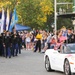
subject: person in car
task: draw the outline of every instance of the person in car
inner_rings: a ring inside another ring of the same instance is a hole
[[[62,46],[64,43],[66,39],[67,41],[67,36],[63,36],[62,33],[63,33],[60,29],[57,34],[57,40],[56,44],[54,48],[56,49],[60,49],[60,51]]]

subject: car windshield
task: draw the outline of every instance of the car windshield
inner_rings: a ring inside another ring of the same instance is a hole
[[[69,53],[75,53],[75,44],[73,45],[69,45],[65,46],[67,47],[66,52]]]

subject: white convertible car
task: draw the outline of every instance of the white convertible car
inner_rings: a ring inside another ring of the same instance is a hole
[[[75,74],[75,44],[65,44],[67,45],[63,45],[60,51],[59,49],[57,50],[51,49],[47,49],[44,56],[45,67],[48,72],[54,70],[60,71],[65,73],[65,75],[71,75]]]

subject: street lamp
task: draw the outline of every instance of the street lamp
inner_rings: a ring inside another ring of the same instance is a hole
[[[54,23],[53,23],[51,24],[52,30],[54,33],[55,25]]]
[[[51,26],[54,30],[54,25],[52,25]]]

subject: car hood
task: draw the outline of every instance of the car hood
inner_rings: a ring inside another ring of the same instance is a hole
[[[70,54],[66,55],[66,58],[69,58],[75,61],[75,54]]]

